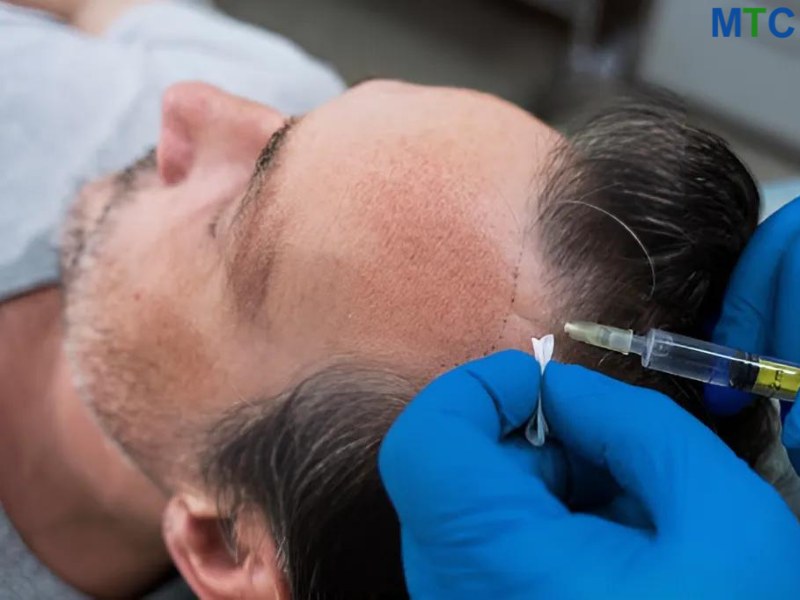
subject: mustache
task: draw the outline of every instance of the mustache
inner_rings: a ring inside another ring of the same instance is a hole
[[[98,215],[90,217],[84,212],[84,205],[80,202],[76,202],[69,211],[62,230],[60,257],[62,283],[66,289],[70,289],[70,283],[79,275],[79,265],[82,258],[87,252],[89,240],[104,230],[110,215],[118,208],[135,197],[134,193],[142,176],[155,171],[157,167],[156,150],[154,146],[137,160],[113,177],[112,183],[113,189]]]
[[[124,194],[134,189],[137,181],[141,174],[154,171],[157,167],[156,147],[152,147],[140,158],[116,175],[114,182],[119,194]]]

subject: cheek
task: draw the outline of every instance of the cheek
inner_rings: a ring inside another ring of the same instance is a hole
[[[70,290],[67,310],[71,340],[80,355],[79,362],[85,379],[93,381],[101,394],[106,388],[130,397],[132,401],[159,405],[164,410],[188,397],[201,398],[211,397],[218,378],[210,340],[215,326],[213,306],[219,303],[220,259],[201,234],[200,224],[171,211],[142,210],[133,205],[120,210],[106,232],[95,240]]]
[[[218,246],[209,233],[208,225],[226,197],[189,187],[150,190],[139,193],[118,210],[100,236],[93,253],[103,265],[98,267],[103,277],[110,275],[135,298],[144,293],[169,297],[202,291],[212,273],[217,270],[222,260]]]
[[[186,300],[190,282],[167,275],[174,270],[163,263],[149,268],[132,269],[135,263],[118,262],[109,257],[99,257],[91,272],[84,275],[76,285],[68,306],[70,327],[83,353],[91,356],[93,363],[92,373],[102,373],[127,382],[130,387],[147,387],[147,393],[169,398],[183,388],[182,394],[196,389],[209,370],[211,363],[205,338],[196,318],[193,303]]]

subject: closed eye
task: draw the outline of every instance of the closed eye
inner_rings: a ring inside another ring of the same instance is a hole
[[[230,220],[231,226],[237,221],[246,206],[251,202],[253,198],[259,196],[264,184],[265,178],[270,168],[276,161],[284,142],[292,128],[300,120],[296,118],[288,118],[280,128],[273,133],[257,159],[254,171],[249,182],[247,191],[235,209],[235,213]],[[228,205],[224,203],[215,213],[208,225],[208,232],[212,238],[216,239],[224,212]]]

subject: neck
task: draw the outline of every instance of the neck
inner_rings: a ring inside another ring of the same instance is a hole
[[[76,394],[62,348],[63,333],[61,292],[53,287],[0,305],[0,497],[4,510],[27,545],[41,561],[66,582],[94,597],[131,597],[153,585],[167,571],[169,562],[160,537],[160,516],[164,500],[151,483],[127,461],[119,450],[109,442]]]

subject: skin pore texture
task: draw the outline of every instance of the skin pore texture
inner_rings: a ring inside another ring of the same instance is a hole
[[[124,172],[86,186],[66,223],[62,255],[64,290],[48,290],[4,304],[3,335],[27,336],[31,345],[3,356],[3,369],[19,374],[20,385],[2,388],[3,411],[19,418],[2,426],[28,433],[8,456],[30,456],[30,486],[21,486],[11,464],[4,464],[4,503],[17,529],[44,563],[67,581],[99,598],[135,595],[162,575],[167,564],[156,530],[164,500],[170,496],[163,527],[172,555],[185,577],[203,598],[287,597],[269,541],[259,535],[232,560],[219,534],[215,498],[206,493],[197,475],[196,453],[206,427],[233,405],[275,396],[309,375],[343,358],[386,366],[412,380],[424,380],[460,362],[505,347],[528,348],[530,336],[544,334],[549,322],[537,291],[539,271],[528,232],[531,206],[540,193],[547,155],[561,139],[553,130],[523,111],[496,98],[475,92],[378,81],[366,83],[291,123],[276,111],[201,84],[180,84],[164,97],[162,130],[155,154]],[[76,525],[65,538],[37,526],[43,515]],[[29,439],[46,439],[58,428],[57,446],[30,447]],[[110,444],[86,410],[89,406],[104,429],[122,448]],[[126,454],[156,483],[152,486],[126,461]],[[77,561],[73,546],[87,540],[85,558]],[[39,411],[19,412],[21,402]],[[33,322],[49,324],[32,332]],[[66,335],[59,316],[66,313]]]
[[[73,211],[64,259],[67,294],[68,349],[74,360],[79,387],[110,431],[155,478],[171,490],[191,471],[193,435],[235,402],[275,395],[340,356],[386,364],[410,378],[423,379],[464,360],[507,346],[524,346],[533,324],[522,327],[515,311],[520,256],[525,242],[528,204],[537,194],[537,156],[543,159],[557,138],[547,127],[515,107],[476,92],[418,87],[394,82],[373,82],[358,87],[284,129],[284,116],[200,84],[181,85],[168,92],[164,105],[164,128],[154,169],[146,162],[120,180],[104,182],[87,189]],[[276,139],[251,182],[252,164],[265,141],[280,131]]]
[[[18,532],[46,566],[93,598],[137,597],[165,574],[169,561],[158,531],[163,512],[163,532],[173,560],[201,598],[289,598],[288,588],[267,523],[240,519],[234,548],[225,545],[216,500],[198,475],[197,457],[209,426],[231,407],[263,405],[327,366],[344,362],[378,366],[417,384],[462,361],[508,347],[529,350],[530,339],[557,328],[548,291],[554,275],[545,269],[530,222],[542,194],[552,150],[562,141],[556,132],[523,111],[496,98],[475,92],[377,81],[363,84],[310,114],[292,120],[266,107],[200,84],[175,85],[164,97],[162,128],[155,153],[124,172],[90,184],[81,193],[66,224],[63,248],[63,289],[46,289],[0,305],[0,482],[3,506]],[[42,1],[33,3],[90,32],[100,31],[132,0]]]

